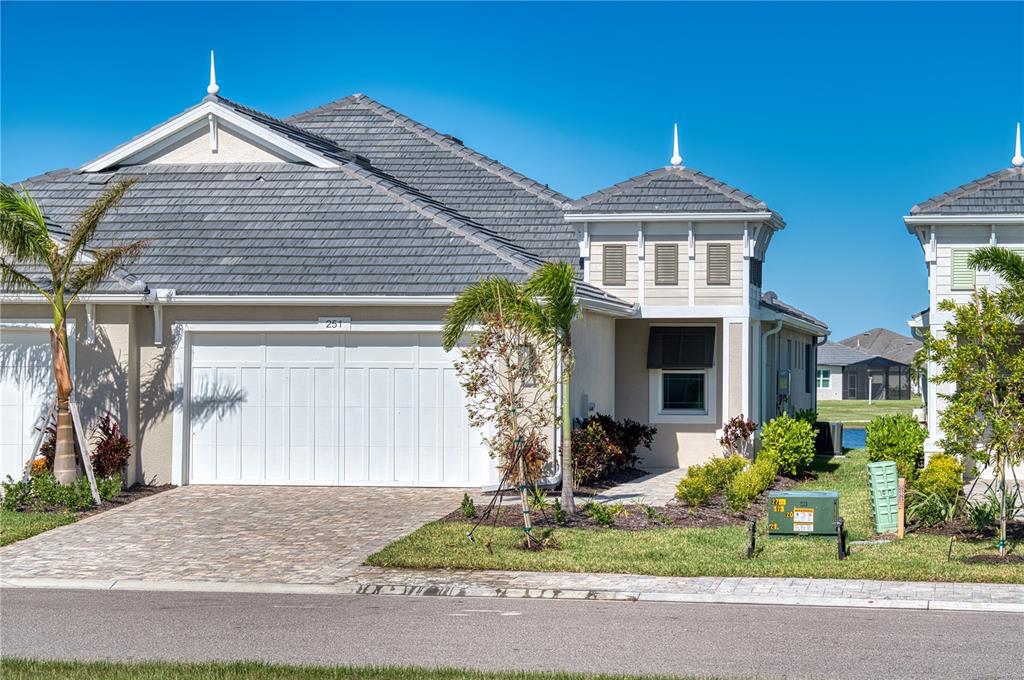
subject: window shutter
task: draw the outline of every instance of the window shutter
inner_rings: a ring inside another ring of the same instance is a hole
[[[759,288],[762,288],[763,272],[763,263],[760,259],[754,258],[750,258],[750,284]]]
[[[707,285],[730,285],[730,277],[731,263],[730,244],[711,243],[707,245]]]
[[[975,270],[969,266],[968,262],[971,252],[969,249],[955,249],[952,252],[951,272],[952,284],[952,290],[973,290],[975,287]]]
[[[625,244],[604,244],[603,249],[603,285],[610,286],[622,286],[626,285],[626,249]]]
[[[679,268],[678,263],[678,244],[655,244],[655,284],[673,286],[678,285],[679,276],[678,275]]]
[[[676,369],[699,369],[712,367],[714,359],[715,327],[663,327],[651,326],[649,334],[649,341],[647,363],[647,368]]]

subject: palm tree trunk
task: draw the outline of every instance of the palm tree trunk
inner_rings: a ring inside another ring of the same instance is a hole
[[[51,331],[51,348],[53,356],[53,367],[56,386],[57,415],[56,432],[56,442],[53,471],[58,484],[73,484],[77,477],[77,462],[75,453],[74,432],[69,403],[73,387],[66,349],[66,330],[62,318],[57,325],[60,330],[60,335],[55,331]]]
[[[562,472],[561,487],[561,505],[563,510],[568,513],[576,513],[574,495],[574,475],[571,440],[572,432],[571,414],[569,393],[570,385],[570,373],[566,366],[565,355],[560,347],[562,392],[561,409],[561,421],[562,435],[561,468]]]

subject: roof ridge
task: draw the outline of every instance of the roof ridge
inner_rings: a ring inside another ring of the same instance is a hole
[[[286,120],[295,120],[303,116],[334,109],[350,103],[373,110],[421,137],[437,145],[446,149],[454,154],[534,195],[549,201],[559,207],[571,199],[559,192],[514,170],[508,166],[465,145],[454,142],[449,136],[414,120],[362,93],[356,93],[312,109],[290,116]]]
[[[920,202],[912,206],[910,210],[911,215],[919,214],[927,210],[940,208],[947,204],[964,197],[998,182],[1007,177],[1016,174],[1024,174],[1024,168],[1011,167],[998,170],[960,185],[943,193]]]
[[[690,169],[685,167],[678,168],[689,174],[691,179],[705,187],[726,195],[752,209],[757,209],[768,210],[767,204],[762,200],[750,194],[699,171]]]
[[[602,188],[573,201],[569,202],[568,207],[573,208],[579,208],[591,203],[598,198],[605,198],[613,196],[628,188],[638,187],[650,182],[658,175],[663,172],[664,168],[657,168],[616,183],[607,187]]]

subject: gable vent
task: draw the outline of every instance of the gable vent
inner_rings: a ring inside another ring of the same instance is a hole
[[[731,281],[730,277],[731,269],[731,251],[730,244],[726,243],[713,243],[707,245],[707,285],[729,285]]]
[[[678,264],[678,244],[655,244],[655,284],[673,286],[678,285],[679,278],[678,273],[679,269]]]
[[[625,244],[605,244],[603,247],[603,275],[602,279],[603,285],[610,286],[626,286],[626,249]]]

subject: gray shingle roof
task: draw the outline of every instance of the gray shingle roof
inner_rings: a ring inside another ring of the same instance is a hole
[[[357,94],[287,118],[288,123],[333,141],[342,148],[369,158],[375,167],[415,187],[462,214],[547,259],[555,259],[577,263],[579,254],[573,228],[564,219],[561,206],[569,201],[567,197],[467,147],[456,139],[425,126],[361,94]]]
[[[903,364],[909,365],[912,361],[915,354],[922,346],[922,342],[912,337],[900,334],[881,328],[876,328],[869,331],[849,337],[838,342],[848,347],[859,349],[869,354],[879,356]]]
[[[685,167],[668,166],[653,170],[588,195],[571,203],[566,208],[569,212],[586,213],[645,213],[668,212],[769,212],[767,205],[755,197],[701,173]],[[777,215],[780,228],[783,222]]]
[[[847,366],[871,360],[875,356],[852,347],[849,347],[843,344],[830,342],[820,346],[817,350],[817,362],[819,366]]]
[[[827,331],[829,326],[824,322],[801,310],[786,303],[782,302],[774,291],[767,291],[762,296],[760,305],[771,310],[788,315],[805,322],[818,326]]]
[[[1011,214],[1024,215],[1024,168],[1010,167],[993,173],[922,202],[912,207],[910,215],[928,215],[933,214],[956,215],[987,214]]]

